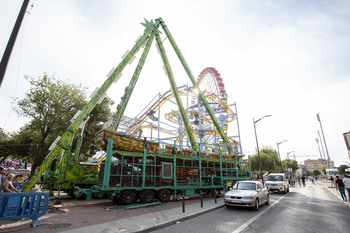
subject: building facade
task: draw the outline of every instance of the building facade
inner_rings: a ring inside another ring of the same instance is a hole
[[[307,159],[309,160],[304,160],[305,169],[308,170],[313,170],[317,169],[319,170],[323,167],[327,168],[328,166],[328,161],[323,159],[319,159],[315,160]],[[334,168],[334,161],[330,160],[329,163],[331,168]]]

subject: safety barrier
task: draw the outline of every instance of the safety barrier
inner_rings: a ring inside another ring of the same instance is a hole
[[[18,190],[22,190],[24,187],[26,183],[24,182],[12,182],[12,184],[14,187],[15,188]]]
[[[49,194],[40,192],[31,192],[27,193],[0,193],[0,220],[12,220],[25,218],[32,219],[32,227],[35,228],[38,222],[38,218],[41,217],[47,213],[48,202],[50,198]],[[41,206],[42,201],[43,201],[43,205]]]

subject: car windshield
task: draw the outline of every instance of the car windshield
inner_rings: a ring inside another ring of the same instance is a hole
[[[256,190],[256,184],[254,183],[241,182],[237,183],[234,187],[234,189],[239,190]]]
[[[283,181],[283,176],[279,175],[270,175],[267,177],[267,181]]]

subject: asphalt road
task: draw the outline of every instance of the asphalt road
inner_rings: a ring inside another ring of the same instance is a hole
[[[177,224],[152,232],[164,232],[168,233],[189,232],[228,232],[232,233],[243,232],[260,232],[278,233],[285,232],[311,233],[318,232],[350,232],[350,203],[344,203],[326,188],[324,184],[313,185],[309,182],[306,187],[298,187],[291,189],[291,192],[285,195],[275,193],[270,195],[271,204],[268,206],[263,205],[258,212],[243,208],[222,208],[183,222],[178,222]]]

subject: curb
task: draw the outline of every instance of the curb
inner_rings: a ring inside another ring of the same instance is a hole
[[[197,212],[181,218],[174,220],[170,220],[170,221],[157,224],[148,228],[143,229],[139,231],[133,231],[136,233],[149,233],[147,232],[158,230],[175,224],[180,221],[185,221],[207,213],[217,209],[221,208],[225,206],[225,204],[218,204],[220,205],[216,206],[213,208],[202,211]]]

